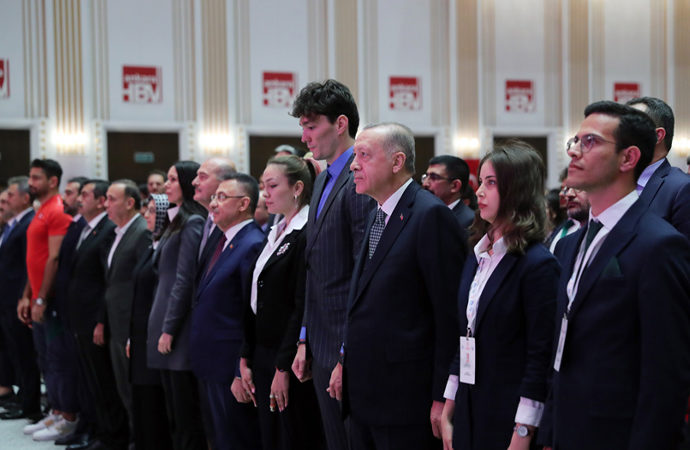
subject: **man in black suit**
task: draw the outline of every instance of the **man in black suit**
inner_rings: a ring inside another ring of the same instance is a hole
[[[464,202],[462,198],[463,191],[468,188],[469,180],[469,165],[461,158],[449,155],[441,155],[432,158],[429,163],[426,173],[422,175],[422,184],[423,188],[431,192],[444,202],[453,212],[460,225],[463,229],[467,229],[472,224],[475,215],[473,210],[468,207]]]
[[[33,199],[29,191],[28,176],[10,178],[7,192],[7,207],[10,217],[0,247],[0,304],[0,332],[19,387],[19,400],[21,409],[33,414],[40,412],[40,373],[37,365],[31,330],[20,323],[16,315],[16,302],[21,296],[27,279],[26,264],[26,231],[35,214],[31,206]]]
[[[325,160],[329,166],[316,177],[307,224],[305,309],[298,351],[293,364],[293,370],[298,379],[305,380],[309,376],[307,354],[311,353],[313,360],[311,370],[329,450],[343,450],[348,448],[346,430],[341,415],[340,403],[327,394],[332,369],[337,365],[339,348],[343,340],[349,287],[356,255],[362,241],[367,217],[374,205],[373,200],[366,196],[357,194],[350,167],[353,156],[353,145],[359,122],[358,110],[353,96],[345,85],[332,79],[323,83],[313,82],[302,89],[294,104],[291,114],[298,118],[302,130],[302,139],[317,160]]]
[[[557,325],[554,345],[553,384],[542,422],[540,440],[558,449],[628,449],[675,448],[679,442],[690,388],[690,245],[685,237],[657,215],[650,212],[636,192],[636,180],[652,158],[657,136],[654,123],[647,115],[633,108],[608,101],[589,104],[579,131],[569,143],[568,185],[587,192],[591,206],[588,226],[562,239],[555,252],[563,268],[557,303]]]
[[[341,360],[332,373],[330,392],[345,402],[346,412],[350,413],[352,449],[430,449],[441,445],[433,436],[440,437],[440,415],[443,408],[445,380],[457,346],[456,298],[459,279],[466,252],[466,238],[450,210],[434,196],[413,181],[415,152],[413,134],[407,127],[393,122],[366,127],[357,137],[352,165],[357,192],[371,196],[380,205],[371,215],[365,241],[361,247],[353,275],[348,308],[346,335],[341,353]]]
[[[680,232],[690,239],[690,177],[679,169],[670,165],[666,157],[672,146],[674,130],[674,115],[672,109],[663,100],[652,97],[643,97],[631,100],[627,104],[648,114],[655,124],[657,139],[652,159],[637,180],[637,191],[640,196],[640,202],[644,203],[653,212],[665,219]]]

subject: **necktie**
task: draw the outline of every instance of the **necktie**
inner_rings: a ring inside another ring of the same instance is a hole
[[[560,239],[561,239],[567,235],[568,230],[574,223],[575,222],[571,219],[568,219],[564,224],[561,231],[559,238]]]
[[[369,238],[369,252],[368,256],[371,259],[375,251],[383,232],[385,226],[385,222],[386,214],[380,207],[377,211],[374,223],[371,228]]]
[[[81,234],[78,242],[76,248],[78,250],[88,235],[91,230],[91,227],[87,224],[84,228]]]
[[[227,239],[224,233],[223,232],[220,239],[212,257],[209,263],[206,273],[206,275],[208,275],[219,258],[219,257],[223,250],[224,246],[225,243]]]
[[[11,220],[4,228],[2,233],[0,233],[0,245],[5,241],[6,241],[14,225],[14,224]]]
[[[589,223],[587,233],[585,238],[585,242],[584,255],[586,253],[593,240],[602,227],[604,225],[600,222],[596,221],[592,219]]]
[[[329,195],[331,190],[328,185],[331,179],[331,173],[327,170],[324,182],[324,186],[320,200],[318,205],[316,217],[318,218],[327,199]]]

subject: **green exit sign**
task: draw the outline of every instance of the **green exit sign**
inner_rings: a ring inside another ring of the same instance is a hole
[[[154,157],[154,153],[152,152],[135,152],[134,155],[134,162],[140,164],[149,164],[153,163],[155,159]]]

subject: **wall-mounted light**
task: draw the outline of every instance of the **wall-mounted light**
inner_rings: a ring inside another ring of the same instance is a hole
[[[215,153],[217,154],[224,153],[233,147],[233,138],[231,134],[227,133],[202,133],[199,137],[200,147],[208,153]]]
[[[53,142],[59,152],[63,152],[67,153],[72,152],[82,152],[88,141],[87,137],[85,133],[71,133],[56,131],[53,134]]]
[[[478,157],[478,151],[480,146],[480,142],[478,138],[473,137],[461,136],[455,136],[453,140],[453,146],[455,150],[459,155],[469,157]]]
[[[684,137],[674,137],[673,141],[672,150],[679,155],[683,157],[687,157],[690,153],[690,138]]]

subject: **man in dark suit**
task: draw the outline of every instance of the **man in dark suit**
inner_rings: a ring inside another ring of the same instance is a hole
[[[316,177],[307,224],[305,309],[299,347],[293,365],[293,370],[298,379],[303,380],[309,377],[307,354],[311,354],[313,359],[311,370],[329,450],[344,450],[348,448],[346,429],[341,416],[340,403],[327,394],[331,373],[338,361],[339,348],[343,340],[349,287],[356,255],[361,244],[368,215],[375,205],[370,197],[357,194],[350,167],[353,156],[353,146],[359,123],[359,116],[354,98],[346,86],[333,79],[323,83],[313,82],[302,89],[294,104],[291,114],[298,118],[302,130],[302,139],[317,160],[325,160],[329,166]]]
[[[342,399],[350,416],[352,449],[426,449],[441,446],[433,436],[440,437],[440,415],[443,409],[445,381],[457,346],[456,298],[459,279],[466,252],[466,238],[450,210],[434,196],[414,182],[414,137],[408,128],[400,124],[388,123],[366,127],[358,136],[354,148],[355,157],[351,165],[358,193],[366,193],[380,205],[371,215],[367,234],[355,266],[349,300],[346,331],[341,360],[331,377],[330,394]]]
[[[690,247],[688,240],[655,214],[647,211],[647,205],[637,199],[636,180],[651,159],[657,138],[654,124],[648,116],[633,108],[608,101],[589,104],[579,131],[569,143],[568,185],[587,191],[591,206],[589,226],[561,240],[555,251],[563,268],[559,290],[552,390],[542,422],[542,441],[558,449],[624,449],[675,448],[679,441],[690,388]]]
[[[444,202],[453,212],[460,225],[463,229],[467,229],[472,223],[475,216],[474,211],[467,206],[462,199],[462,195],[469,183],[469,165],[461,158],[449,155],[434,156],[430,161],[426,173],[422,175],[422,184],[423,188],[431,192]]]
[[[251,176],[244,174],[227,175],[227,180],[221,182],[210,205],[216,226],[224,233],[216,246],[196,291],[195,306],[192,313],[189,349],[191,366],[200,383],[200,395],[207,407],[202,410],[205,422],[212,424],[213,438],[216,448],[260,449],[257,412],[252,405],[240,403],[233,397],[233,392],[245,396],[238,375],[238,362],[243,336],[244,299],[250,267],[260,250],[265,236],[253,219],[254,212],[258,198],[258,185]]]
[[[690,177],[679,169],[670,165],[666,157],[672,146],[674,130],[674,115],[672,110],[663,100],[652,97],[643,97],[631,100],[627,104],[648,114],[655,124],[657,139],[652,160],[637,180],[637,191],[640,196],[640,202],[644,203],[653,212],[665,219],[680,232],[690,239]]]
[[[129,337],[132,303],[134,292],[134,275],[133,270],[142,254],[147,250],[151,242],[151,233],[147,228],[146,221],[139,213],[140,207],[138,189],[130,180],[121,180],[113,183],[108,189],[111,194],[126,196],[129,201],[108,208],[109,219],[116,225],[114,241],[107,254],[107,268],[105,298],[105,306],[109,339],[108,343],[117,389],[123,404],[127,410],[129,416],[130,434],[133,438],[133,419],[131,385],[129,379],[129,363],[125,348]]]
[[[8,183],[7,196],[7,207],[11,218],[8,223],[0,247],[0,304],[0,332],[19,387],[19,401],[21,410],[34,414],[40,412],[40,373],[37,365],[31,330],[20,323],[16,314],[17,299],[21,297],[27,279],[26,264],[26,231],[35,214],[31,206],[33,198],[29,193],[28,177],[23,176],[11,178]]]

